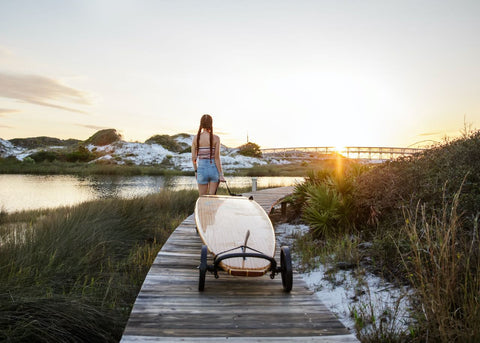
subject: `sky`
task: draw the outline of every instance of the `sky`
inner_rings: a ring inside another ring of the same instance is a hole
[[[213,116],[214,131],[226,145],[233,147],[245,143],[247,138],[264,148],[318,146],[417,146],[458,136],[464,127],[480,128],[480,1],[429,1],[291,0],[207,0],[201,1],[173,0],[0,0],[0,139],[41,136],[85,139],[102,128],[116,128],[127,141],[143,141],[156,134],[196,133],[202,115],[207,113]]]

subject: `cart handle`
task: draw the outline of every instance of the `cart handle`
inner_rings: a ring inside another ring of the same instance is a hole
[[[225,179],[225,184],[228,192],[230,196],[241,196],[243,195],[239,194],[232,193],[230,189],[226,180]]]

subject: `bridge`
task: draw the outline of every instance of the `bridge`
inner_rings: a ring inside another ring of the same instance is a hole
[[[392,160],[399,157],[413,155],[426,150],[422,148],[384,147],[333,147],[301,147],[279,148],[275,148],[261,149],[263,156],[279,156],[285,158],[312,158],[325,157],[325,155],[341,155],[345,157],[354,159],[377,160]]]
[[[224,273],[215,281],[213,275],[207,274],[207,288],[202,292],[198,292],[198,287],[200,252],[202,243],[200,237],[196,232],[194,217],[192,214],[180,224],[162,247],[145,280],[132,310],[120,343],[180,342],[237,343],[255,342],[259,343],[276,342],[359,343],[357,339],[334,315],[307,286],[301,275],[294,271],[293,290],[289,293],[283,291],[281,277],[276,277],[273,281],[268,274],[261,277],[235,277]],[[293,192],[293,187],[282,187],[263,190],[245,194],[251,196],[269,213],[276,203]],[[280,260],[279,249],[276,249],[276,261]],[[209,264],[213,263],[213,258],[209,255]],[[278,247],[282,244],[277,236]]]

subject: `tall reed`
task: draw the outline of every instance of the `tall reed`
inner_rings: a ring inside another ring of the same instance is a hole
[[[473,222],[473,226],[466,230],[461,217],[457,212],[460,192],[458,192],[450,203],[444,199],[442,210],[429,213],[425,206],[418,207],[413,211],[407,211],[404,229],[404,234],[411,248],[408,254],[403,253],[403,261],[410,280],[416,291],[416,301],[417,324],[415,336],[418,341],[425,342],[480,342],[480,243],[478,235],[478,214]]]
[[[197,194],[195,191],[162,191],[161,193],[131,200],[115,199],[92,201],[76,206],[36,212],[37,216],[32,221],[32,213],[12,214],[14,222],[7,216],[5,225],[0,225],[1,242],[0,249],[0,341],[17,342],[21,341],[50,342],[82,341],[87,342],[115,342],[119,340],[140,287],[159,249],[174,228],[188,215],[192,213]],[[10,239],[15,232],[18,239]]]

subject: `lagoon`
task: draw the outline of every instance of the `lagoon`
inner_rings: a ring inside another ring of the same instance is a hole
[[[185,189],[197,189],[195,177],[191,176],[102,176],[96,175],[83,177],[68,175],[22,175],[0,174],[0,209],[8,212],[73,205],[90,200],[120,197],[121,198],[132,198],[158,192],[162,189],[180,190]],[[258,177],[257,187],[276,187],[293,185],[304,179],[300,177]],[[252,177],[227,177],[229,187],[252,187]]]

